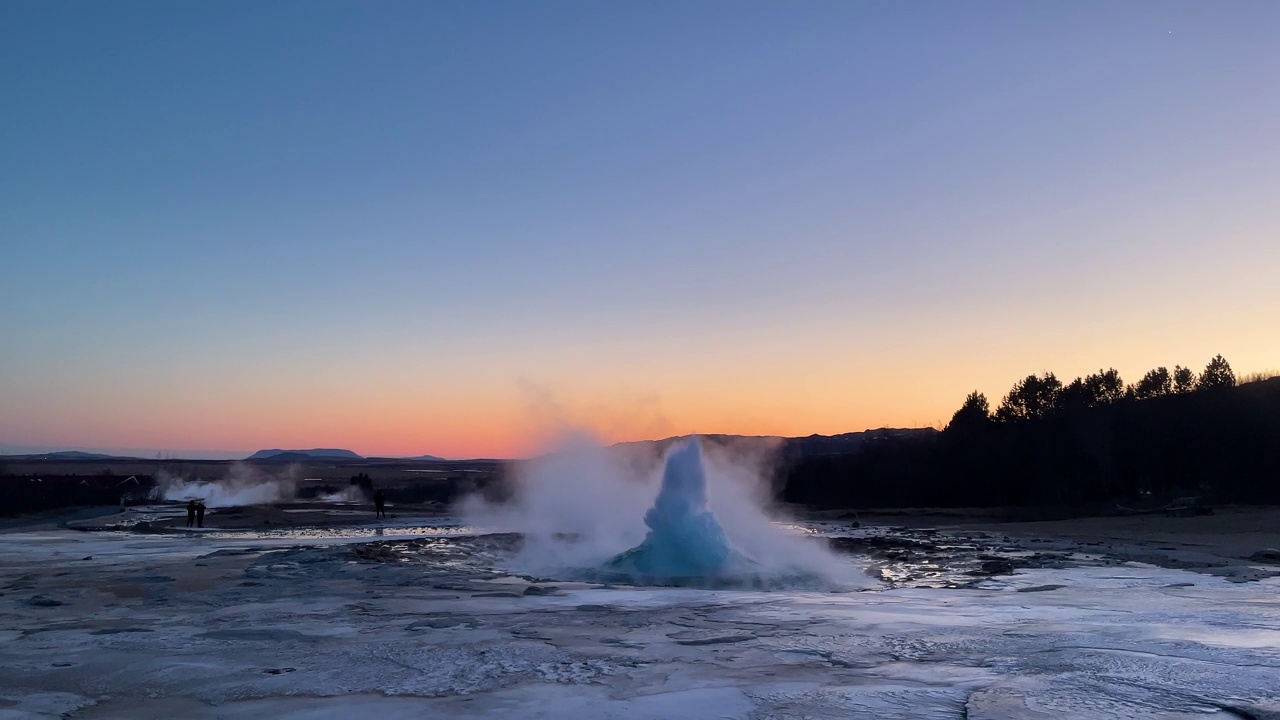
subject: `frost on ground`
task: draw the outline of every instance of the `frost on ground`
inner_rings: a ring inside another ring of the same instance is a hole
[[[1060,564],[977,578],[963,585],[880,585],[881,590],[835,593],[614,587],[519,575],[504,566],[518,540],[509,536],[445,537],[363,544],[244,536],[188,537],[53,531],[0,536],[0,718],[350,718],[745,718],[1263,718],[1280,716],[1280,581],[1233,583],[1219,577],[1131,564]]]

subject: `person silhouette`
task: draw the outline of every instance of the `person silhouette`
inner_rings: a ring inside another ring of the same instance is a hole
[[[385,507],[385,493],[380,489],[374,494],[374,501],[376,509],[376,517],[382,518],[386,518]]]
[[[196,520],[198,528],[203,528],[204,517],[207,508],[202,500],[196,503]]]
[[[186,509],[187,511],[187,516],[186,527],[190,528],[195,525],[197,508],[195,500],[193,499],[188,502]]]

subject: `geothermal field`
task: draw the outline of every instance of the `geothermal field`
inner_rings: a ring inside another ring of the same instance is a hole
[[[585,446],[549,456],[525,469],[515,496],[501,503],[472,498],[441,513],[390,507],[382,520],[358,497],[326,497],[305,505],[211,507],[207,528],[184,527],[187,483],[152,505],[10,526],[0,537],[0,718],[608,718],[644,719],[767,718],[1280,718],[1280,584],[1275,565],[1196,540],[1193,531],[1247,530],[1258,514],[1227,509],[1212,517],[1128,519],[1124,525],[987,524],[776,517],[759,502],[755,458],[691,440],[654,457],[624,458]],[[252,520],[291,514],[303,520],[283,526]]]

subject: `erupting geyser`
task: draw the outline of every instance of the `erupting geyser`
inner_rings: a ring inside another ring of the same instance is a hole
[[[715,517],[707,508],[706,478],[699,439],[693,438],[667,455],[660,492],[643,519],[650,530],[641,544],[609,560],[604,566],[605,572],[644,582],[683,583],[738,576],[751,572],[754,563],[733,549]]]

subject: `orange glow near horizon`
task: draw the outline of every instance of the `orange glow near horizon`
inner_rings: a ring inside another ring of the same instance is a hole
[[[46,447],[253,451],[263,448],[340,447],[370,456],[521,457],[544,451],[568,428],[588,429],[606,442],[651,439],[691,433],[797,436],[841,433],[881,427],[943,426],[970,391],[983,391],[994,408],[1015,380],[1050,370],[1064,380],[1113,366],[1131,383],[1154,366],[1182,364],[1197,371],[1220,352],[1240,374],[1280,367],[1280,336],[1267,331],[1280,317],[1280,301],[1268,277],[1277,246],[1262,244],[1256,262],[1244,267],[1231,258],[1199,259],[1199,267],[1160,279],[1089,287],[1087,292],[1061,279],[1034,291],[1030,285],[954,303],[938,292],[880,315],[831,306],[818,316],[768,308],[718,324],[700,321],[661,325],[605,326],[596,331],[490,333],[465,340],[466,352],[378,336],[333,348],[321,342],[302,348],[285,342],[168,349],[111,364],[92,354],[52,353],[39,361],[61,367],[59,374],[0,377],[6,411],[0,414],[0,443]],[[1187,292],[1190,277],[1196,287],[1213,287],[1213,294]]]
[[[751,368],[745,364],[714,375],[698,367],[681,377],[668,377],[670,391],[663,395],[557,383],[540,386],[525,382],[459,397],[441,397],[367,385],[358,392],[310,396],[289,394],[252,398],[229,396],[194,404],[101,395],[75,425],[64,422],[54,406],[30,415],[22,433],[7,429],[10,442],[88,448],[168,448],[253,451],[264,448],[339,447],[368,456],[523,457],[547,450],[566,430],[587,430],[605,442],[642,440],[694,433],[792,436],[841,433],[881,427],[943,426],[970,390],[984,391],[994,408],[1010,385],[1025,375],[1052,369],[1063,380],[1114,365],[1130,383],[1151,367],[1181,363],[1200,369],[1213,352],[1202,349],[1196,361],[1147,351],[1113,352],[1116,362],[1090,361],[1086,352],[1054,366],[997,346],[982,352],[953,355],[940,366],[922,359],[909,363],[878,363],[866,358],[845,364],[815,359],[807,368],[790,371],[765,362]],[[1227,356],[1239,373],[1262,367],[1280,351],[1263,343]],[[1017,368],[990,364],[998,355]]]

